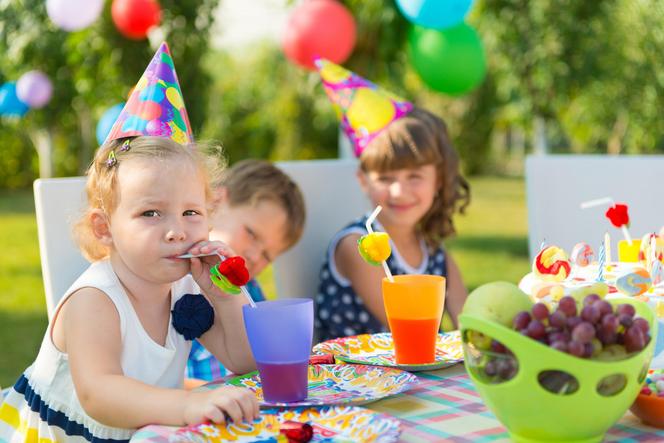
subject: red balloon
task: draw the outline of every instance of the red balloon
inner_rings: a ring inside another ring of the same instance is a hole
[[[113,0],[111,10],[112,18],[119,32],[128,38],[139,40],[145,38],[150,28],[159,24],[161,16],[161,9],[157,0]]]
[[[321,57],[341,65],[349,56],[354,48],[356,35],[356,25],[353,17],[346,7],[334,0],[307,0],[294,9],[288,21],[282,42],[285,55],[293,62],[311,70],[316,69],[313,62],[315,57]]]

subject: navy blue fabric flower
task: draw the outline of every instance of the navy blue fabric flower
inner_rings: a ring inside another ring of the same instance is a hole
[[[172,323],[176,331],[184,336],[188,340],[192,340],[199,337],[213,326],[214,318],[214,312],[213,308],[206,298],[201,294],[186,294],[176,302],[172,311]]]

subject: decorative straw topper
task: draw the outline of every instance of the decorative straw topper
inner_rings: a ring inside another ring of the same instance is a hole
[[[389,234],[382,232],[374,232],[371,225],[379,213],[383,209],[379,204],[368,218],[365,224],[368,234],[362,236],[358,241],[358,250],[363,259],[371,265],[377,266],[382,265],[385,273],[389,281],[394,282],[393,277],[386,262],[391,254],[391,248],[389,242]]]
[[[214,266],[210,270],[210,280],[223,291],[230,294],[236,294],[243,293],[252,307],[257,307],[245,286],[249,280],[249,274],[243,258],[239,256],[235,256],[227,258],[216,252],[195,255],[191,254],[184,254],[177,257],[180,258],[195,258],[214,255],[219,257],[221,262]]]
[[[319,58],[315,60],[315,64],[319,71],[324,88],[337,113],[342,128],[353,144],[355,154],[358,158],[370,141],[389,125],[409,113],[414,108],[411,103],[391,93],[380,88],[373,83],[346,69],[327,60]]]
[[[617,203],[610,197],[606,197],[597,199],[581,203],[581,209],[585,209],[597,206],[605,205],[609,204],[610,206],[604,214],[614,227],[621,229],[624,237],[627,242],[632,246],[632,239],[627,228],[628,228],[630,223],[627,204],[621,203]]]
[[[125,105],[108,135],[106,141],[133,136],[147,135],[169,138],[180,144],[185,144],[193,142],[193,137],[181,90],[171,55],[167,44],[163,42],[152,59],[146,70],[137,83]]]

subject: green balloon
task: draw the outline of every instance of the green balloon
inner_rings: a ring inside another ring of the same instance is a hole
[[[481,83],[486,73],[486,63],[482,44],[475,30],[466,24],[462,23],[456,26],[442,30],[431,29],[415,26],[410,29],[408,40],[411,63],[418,74],[431,89],[451,95],[461,95],[468,92]]]

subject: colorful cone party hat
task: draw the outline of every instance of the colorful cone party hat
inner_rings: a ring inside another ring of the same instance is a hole
[[[134,88],[126,104],[107,137],[106,141],[132,136],[149,135],[169,138],[181,144],[193,143],[193,136],[174,65],[167,43],[163,42],[152,59],[146,70]]]
[[[406,115],[414,107],[411,103],[377,86],[371,82],[344,68],[327,60],[318,58],[315,62],[323,83],[324,88],[336,111],[344,131],[353,143],[355,154],[358,158],[369,142],[391,123]]]

